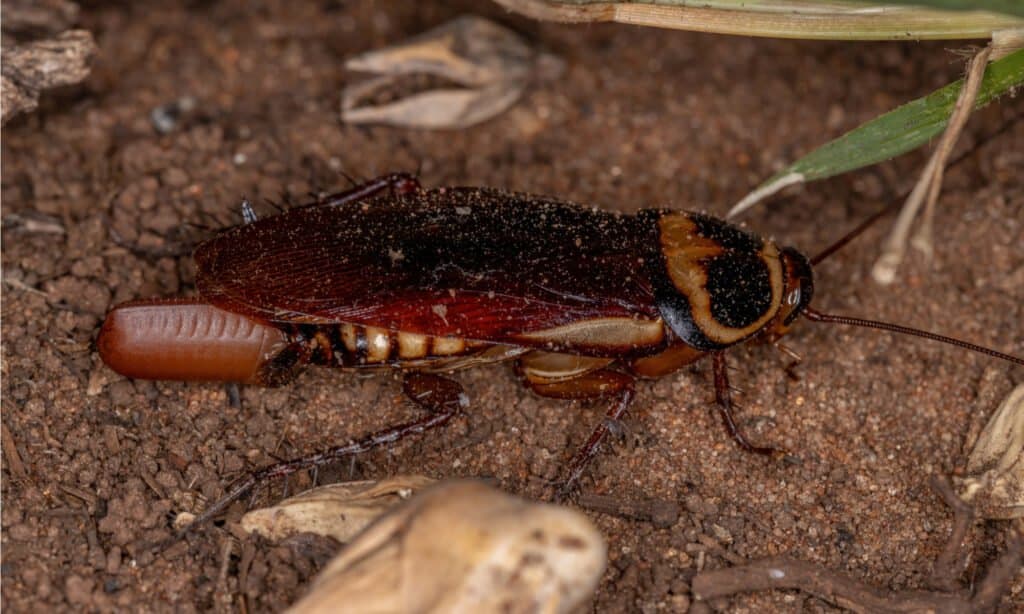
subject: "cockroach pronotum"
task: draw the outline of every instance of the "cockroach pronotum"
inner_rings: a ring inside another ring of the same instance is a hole
[[[719,413],[730,436],[745,450],[769,455],[776,449],[751,445],[734,422],[725,355],[728,348],[755,337],[777,339],[801,316],[808,320],[870,327],[929,338],[1024,365],[1023,359],[951,338],[881,322],[825,314],[810,308],[814,288],[811,261],[792,247],[782,247],[708,215],[652,208],[634,215],[616,214],[552,199],[485,188],[445,187],[425,191],[411,174],[393,174],[258,221],[248,205],[242,206],[245,222],[200,245],[195,251],[197,299],[141,300],[118,305],[108,315],[96,340],[101,358],[114,370],[131,378],[230,381],[276,386],[287,382],[306,364],[351,369],[396,368],[404,373],[404,394],[428,412],[424,418],[381,431],[354,443],[265,468],[244,479],[196,521],[207,520],[260,481],[307,469],[445,424],[468,403],[459,384],[442,374],[486,363],[515,360],[523,380],[539,395],[567,399],[613,398],[610,410],[569,463],[563,490],[572,489],[613,423],[631,406],[636,378],[661,377],[710,354]]]

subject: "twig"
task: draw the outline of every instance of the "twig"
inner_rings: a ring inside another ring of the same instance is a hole
[[[582,493],[577,498],[576,503],[582,508],[601,513],[613,515],[634,520],[649,521],[659,528],[667,528],[673,526],[678,520],[680,513],[679,504],[673,501],[658,499],[629,500],[613,496],[601,495],[593,493]]]
[[[27,476],[27,472],[16,447],[15,441],[6,424],[0,425],[2,436],[0,440],[5,458],[7,459],[8,467],[13,477],[18,480],[23,479]]]
[[[251,610],[249,606],[249,594],[247,589],[249,572],[256,555],[256,550],[251,540],[246,540],[242,542],[241,556],[238,565],[238,575],[239,591],[242,596],[240,606],[242,609]]]
[[[45,292],[33,287],[18,279],[10,277],[3,277],[3,283],[15,289],[44,297],[48,303],[53,302],[49,294]]]
[[[954,524],[949,538],[942,551],[935,561],[929,583],[934,588],[944,591],[953,591],[959,588],[957,580],[963,569],[963,558],[961,554],[964,539],[974,520],[974,509],[956,495],[948,479],[936,473],[930,480],[931,487],[943,500],[945,504],[951,508],[954,514]]]
[[[889,284],[895,279],[896,270],[904,257],[912,225],[922,205],[926,206],[922,224],[914,236],[913,245],[928,255],[932,253],[931,239],[935,204],[941,190],[945,165],[974,107],[992,48],[991,44],[977,53],[969,63],[966,78],[949,120],[947,127],[913,190],[907,199],[872,271],[873,278],[880,283]]]
[[[944,614],[994,611],[1021,565],[1024,543],[1019,532],[1012,527],[1008,530],[1005,551],[991,566],[972,597],[967,597],[965,591],[954,584],[950,591],[890,591],[874,587],[811,563],[786,557],[775,557],[752,562],[742,566],[701,572],[694,577],[691,588],[693,595],[701,601],[740,593],[776,589],[798,589],[855,612],[890,613],[925,611]],[[973,511],[965,511],[963,502],[957,498],[946,481],[933,479],[933,487],[954,510],[957,518],[952,536],[936,563],[934,575],[941,577],[945,573],[956,573],[957,565],[951,561],[959,554],[964,533],[969,525],[968,517],[973,517]]]
[[[1003,595],[1008,588],[1015,575],[1020,572],[1022,561],[1022,551],[1024,544],[1020,533],[1012,527],[1007,533],[1007,547],[1004,552],[990,568],[988,573],[980,584],[971,602],[972,607],[974,612],[980,612],[995,611]]]
[[[67,485],[60,485],[59,488],[64,492],[84,502],[88,509],[92,510],[96,508],[97,500],[97,496],[83,489]]]
[[[231,610],[232,597],[227,584],[227,579],[229,570],[230,560],[234,544],[234,538],[230,535],[225,535],[221,556],[221,563],[216,584],[215,595],[215,601],[217,610],[227,612]]]
[[[973,57],[967,68],[967,76],[964,87],[955,105],[946,131],[934,155],[941,158],[934,168],[934,175],[930,178],[926,202],[921,224],[911,239],[911,244],[930,258],[934,253],[933,244],[935,207],[944,179],[944,172],[949,158],[974,108],[986,67],[994,47],[990,43]]]
[[[773,557],[737,567],[702,572],[693,579],[692,592],[697,598],[706,600],[738,593],[774,589],[798,589],[855,612],[904,612],[927,611],[939,613],[971,613],[969,601],[955,595],[915,591],[888,591],[876,588],[814,564],[786,557]]]

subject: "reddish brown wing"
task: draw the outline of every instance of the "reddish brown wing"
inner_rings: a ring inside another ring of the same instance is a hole
[[[647,232],[638,218],[581,208],[575,205],[489,189],[447,188],[401,197],[378,198],[339,207],[307,207],[231,229],[196,250],[197,286],[204,298],[223,308],[272,321],[320,323],[348,322],[438,336],[452,335],[493,342],[507,341],[513,335],[600,317],[658,317],[639,256]]]

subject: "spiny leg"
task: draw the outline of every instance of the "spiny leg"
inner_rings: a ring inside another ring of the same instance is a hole
[[[343,191],[328,195],[309,206],[338,206],[362,199],[374,196],[386,190],[390,190],[392,194],[402,195],[416,192],[421,189],[418,179],[412,174],[401,172],[381,176]]]
[[[576,488],[579,480],[586,468],[597,454],[604,439],[610,431],[610,425],[622,419],[629,407],[635,395],[632,382],[620,390],[615,401],[609,409],[605,417],[594,429],[588,439],[570,461],[566,479],[559,489],[556,498],[562,500],[568,498]]]
[[[622,419],[629,407],[634,396],[634,378],[626,374],[606,369],[600,369],[582,374],[578,376],[560,381],[542,383],[530,380],[528,368],[523,370],[527,380],[535,392],[543,396],[566,399],[590,399],[614,397],[614,402],[600,423],[595,427],[587,440],[570,461],[565,481],[561,484],[556,494],[556,499],[564,499],[571,495],[578,485],[578,481],[589,464],[597,454],[603,441],[608,435],[611,429],[610,425]]]
[[[309,207],[330,206],[339,206],[365,198],[374,196],[385,190],[389,190],[394,194],[408,194],[419,191],[421,187],[416,177],[410,173],[399,172],[381,176],[361,184],[357,184],[349,189],[322,197],[316,197],[316,202],[305,206]],[[248,199],[243,197],[241,208],[244,225],[257,221],[258,217]]]
[[[294,459],[273,464],[252,473],[235,484],[227,494],[213,504],[186,527],[179,531],[172,541],[177,541],[196,528],[209,521],[256,486],[271,479],[288,476],[301,470],[314,469],[341,459],[377,448],[446,424],[463,408],[468,405],[468,400],[458,382],[436,375],[417,373],[406,373],[403,382],[403,391],[408,398],[427,411],[428,415],[423,418],[379,431],[356,441]]]
[[[754,446],[743,436],[735,422],[732,414],[733,406],[731,398],[731,389],[729,384],[727,359],[724,350],[712,354],[714,379],[717,405],[724,424],[730,435],[739,446],[746,451],[769,455],[776,455],[783,452],[775,448]]]

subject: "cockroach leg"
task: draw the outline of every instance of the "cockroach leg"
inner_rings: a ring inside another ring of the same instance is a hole
[[[247,198],[243,196],[241,206],[241,212],[243,220],[243,224],[250,224],[255,222],[259,219],[251,203]]]
[[[590,399],[616,396],[615,401],[605,416],[594,429],[588,439],[570,461],[566,479],[559,488],[555,498],[562,500],[568,498],[576,488],[579,479],[590,462],[597,454],[603,441],[610,431],[610,425],[620,421],[628,409],[634,396],[634,377],[622,373],[606,369],[600,369],[569,380],[544,384],[531,383],[531,387],[540,395],[558,398]]]
[[[356,180],[356,179],[343,170],[338,170],[339,174],[354,188],[360,185],[361,182]],[[417,176],[419,173],[417,171]]]
[[[279,213],[283,213],[289,209],[295,207],[296,205],[291,195],[285,190],[280,190],[278,198],[279,202],[268,198],[264,200]]]
[[[796,369],[803,361],[802,356],[791,348],[780,342],[776,341],[773,345],[781,352],[789,357],[792,360],[783,368],[788,377],[793,381],[800,381],[800,377],[796,370]]]
[[[622,444],[628,442],[630,437],[632,434],[624,421],[618,420],[611,420],[606,418],[604,421],[607,427],[609,435],[613,438],[613,440]]]
[[[770,447],[759,447],[751,444],[740,431],[734,420],[732,413],[733,405],[731,398],[731,389],[728,378],[728,367],[725,351],[719,351],[712,354],[714,378],[717,405],[724,424],[730,435],[743,450],[768,455],[780,455],[781,450]]]
[[[586,468],[599,451],[600,445],[609,432],[609,422],[613,423],[621,419],[629,408],[635,394],[631,383],[628,387],[619,391],[618,397],[601,422],[595,427],[590,436],[583,446],[579,449],[570,462],[565,482],[559,487],[556,497],[557,500],[563,500],[569,497],[576,489],[580,478]]]
[[[233,381],[229,383],[225,384],[225,391],[229,406],[233,408],[241,408],[241,399],[239,385]]]
[[[381,176],[343,191],[325,196],[311,206],[323,206],[330,207],[339,206],[365,198],[372,197],[388,189],[394,195],[406,195],[420,191],[421,187],[416,177],[408,173],[399,172]]]
[[[419,373],[406,373],[403,383],[403,391],[408,398],[430,413],[423,418],[379,431],[354,442],[265,467],[238,481],[227,494],[213,504],[186,527],[180,531],[174,540],[180,539],[193,530],[211,520],[233,503],[260,484],[275,478],[285,477],[302,470],[315,469],[327,464],[417,435],[446,424],[462,409],[468,405],[468,400],[458,382],[436,375]]]

